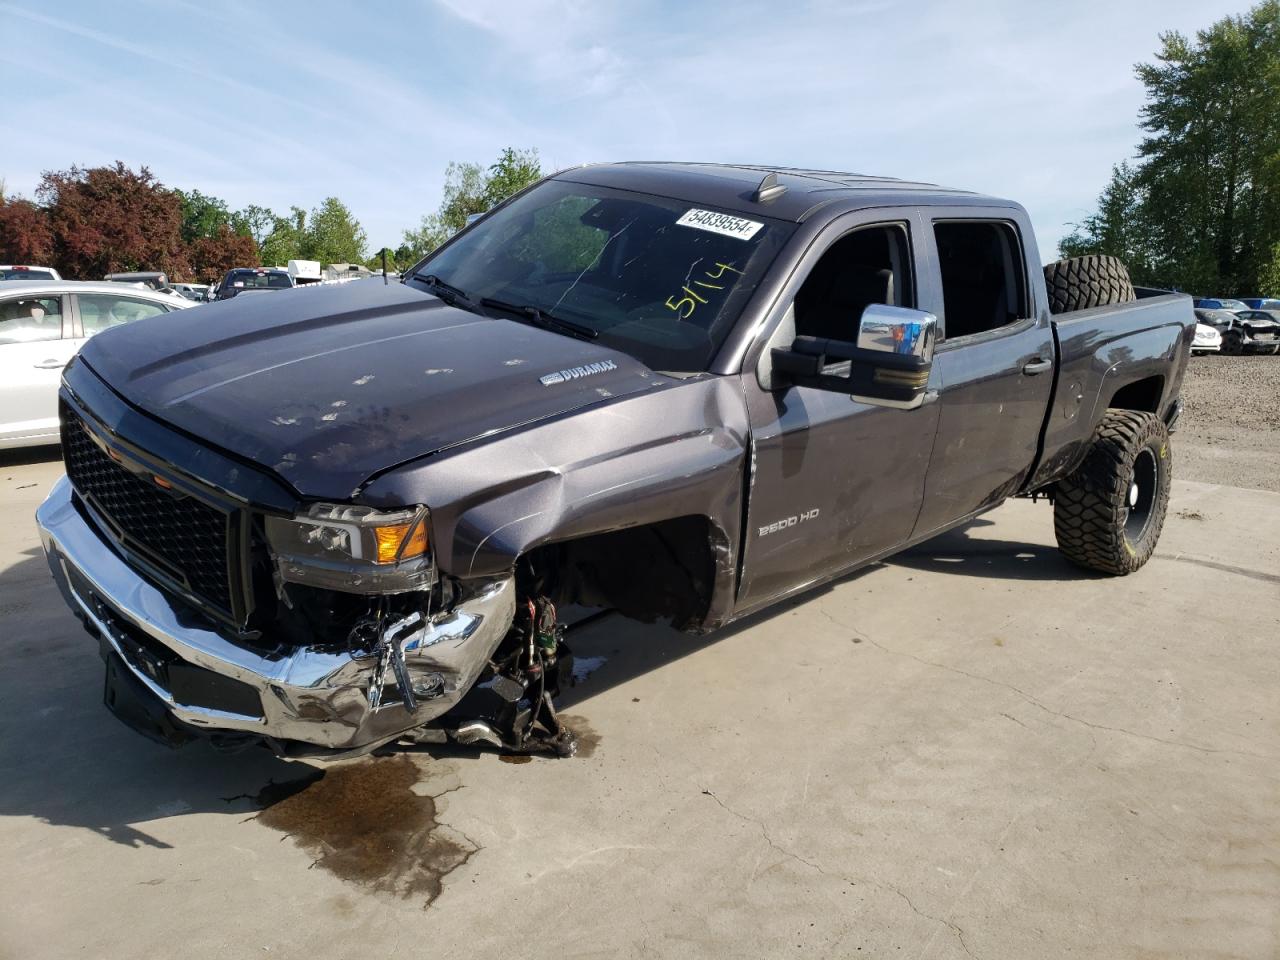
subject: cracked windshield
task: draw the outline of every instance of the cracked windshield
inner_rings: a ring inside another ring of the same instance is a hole
[[[499,300],[504,308],[485,310],[497,316],[531,307],[551,320],[585,329],[602,343],[632,355],[654,369],[669,372],[704,371],[764,272],[793,228],[787,224],[756,216],[750,219],[701,208],[697,204],[555,180],[541,185],[475,225],[420,268],[416,276],[433,276],[463,292],[470,301]]]

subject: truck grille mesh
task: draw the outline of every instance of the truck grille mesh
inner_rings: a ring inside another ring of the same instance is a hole
[[[64,409],[65,425],[63,453],[68,476],[77,492],[98,512],[129,549],[218,610],[230,616],[232,604],[228,566],[229,514],[191,497],[173,497],[116,463],[90,438],[80,418]]]

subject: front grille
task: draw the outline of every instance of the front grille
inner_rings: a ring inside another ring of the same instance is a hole
[[[232,616],[232,594],[229,567],[230,526],[233,515],[190,496],[174,496],[113,460],[92,439],[80,418],[65,408],[64,457],[67,473],[78,494],[92,507],[128,551],[228,617]]]

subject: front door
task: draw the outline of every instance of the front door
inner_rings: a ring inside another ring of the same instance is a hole
[[[909,537],[919,511],[937,420],[937,405],[928,403],[914,410],[855,401],[843,393],[785,384],[772,373],[769,348],[788,346],[797,334],[854,342],[863,308],[873,303],[915,307],[917,269],[910,226],[907,222],[861,223],[843,217],[831,226],[824,242],[816,242],[776,308],[776,327],[754,364],[749,362],[742,376],[753,436],[748,485],[748,522],[744,542],[738,611],[746,611],[889,550]]]

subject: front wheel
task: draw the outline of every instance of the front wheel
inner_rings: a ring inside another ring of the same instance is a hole
[[[1056,539],[1063,556],[1078,566],[1113,575],[1125,575],[1140,569],[1154,552],[1166,516],[1171,476],[1171,457],[1166,426],[1156,415],[1145,412],[1111,409],[1106,413],[1079,468],[1056,485],[1054,517]]]
[[[1243,354],[1243,340],[1239,333],[1234,331],[1230,331],[1222,335],[1221,352],[1226,355],[1237,356]]]

